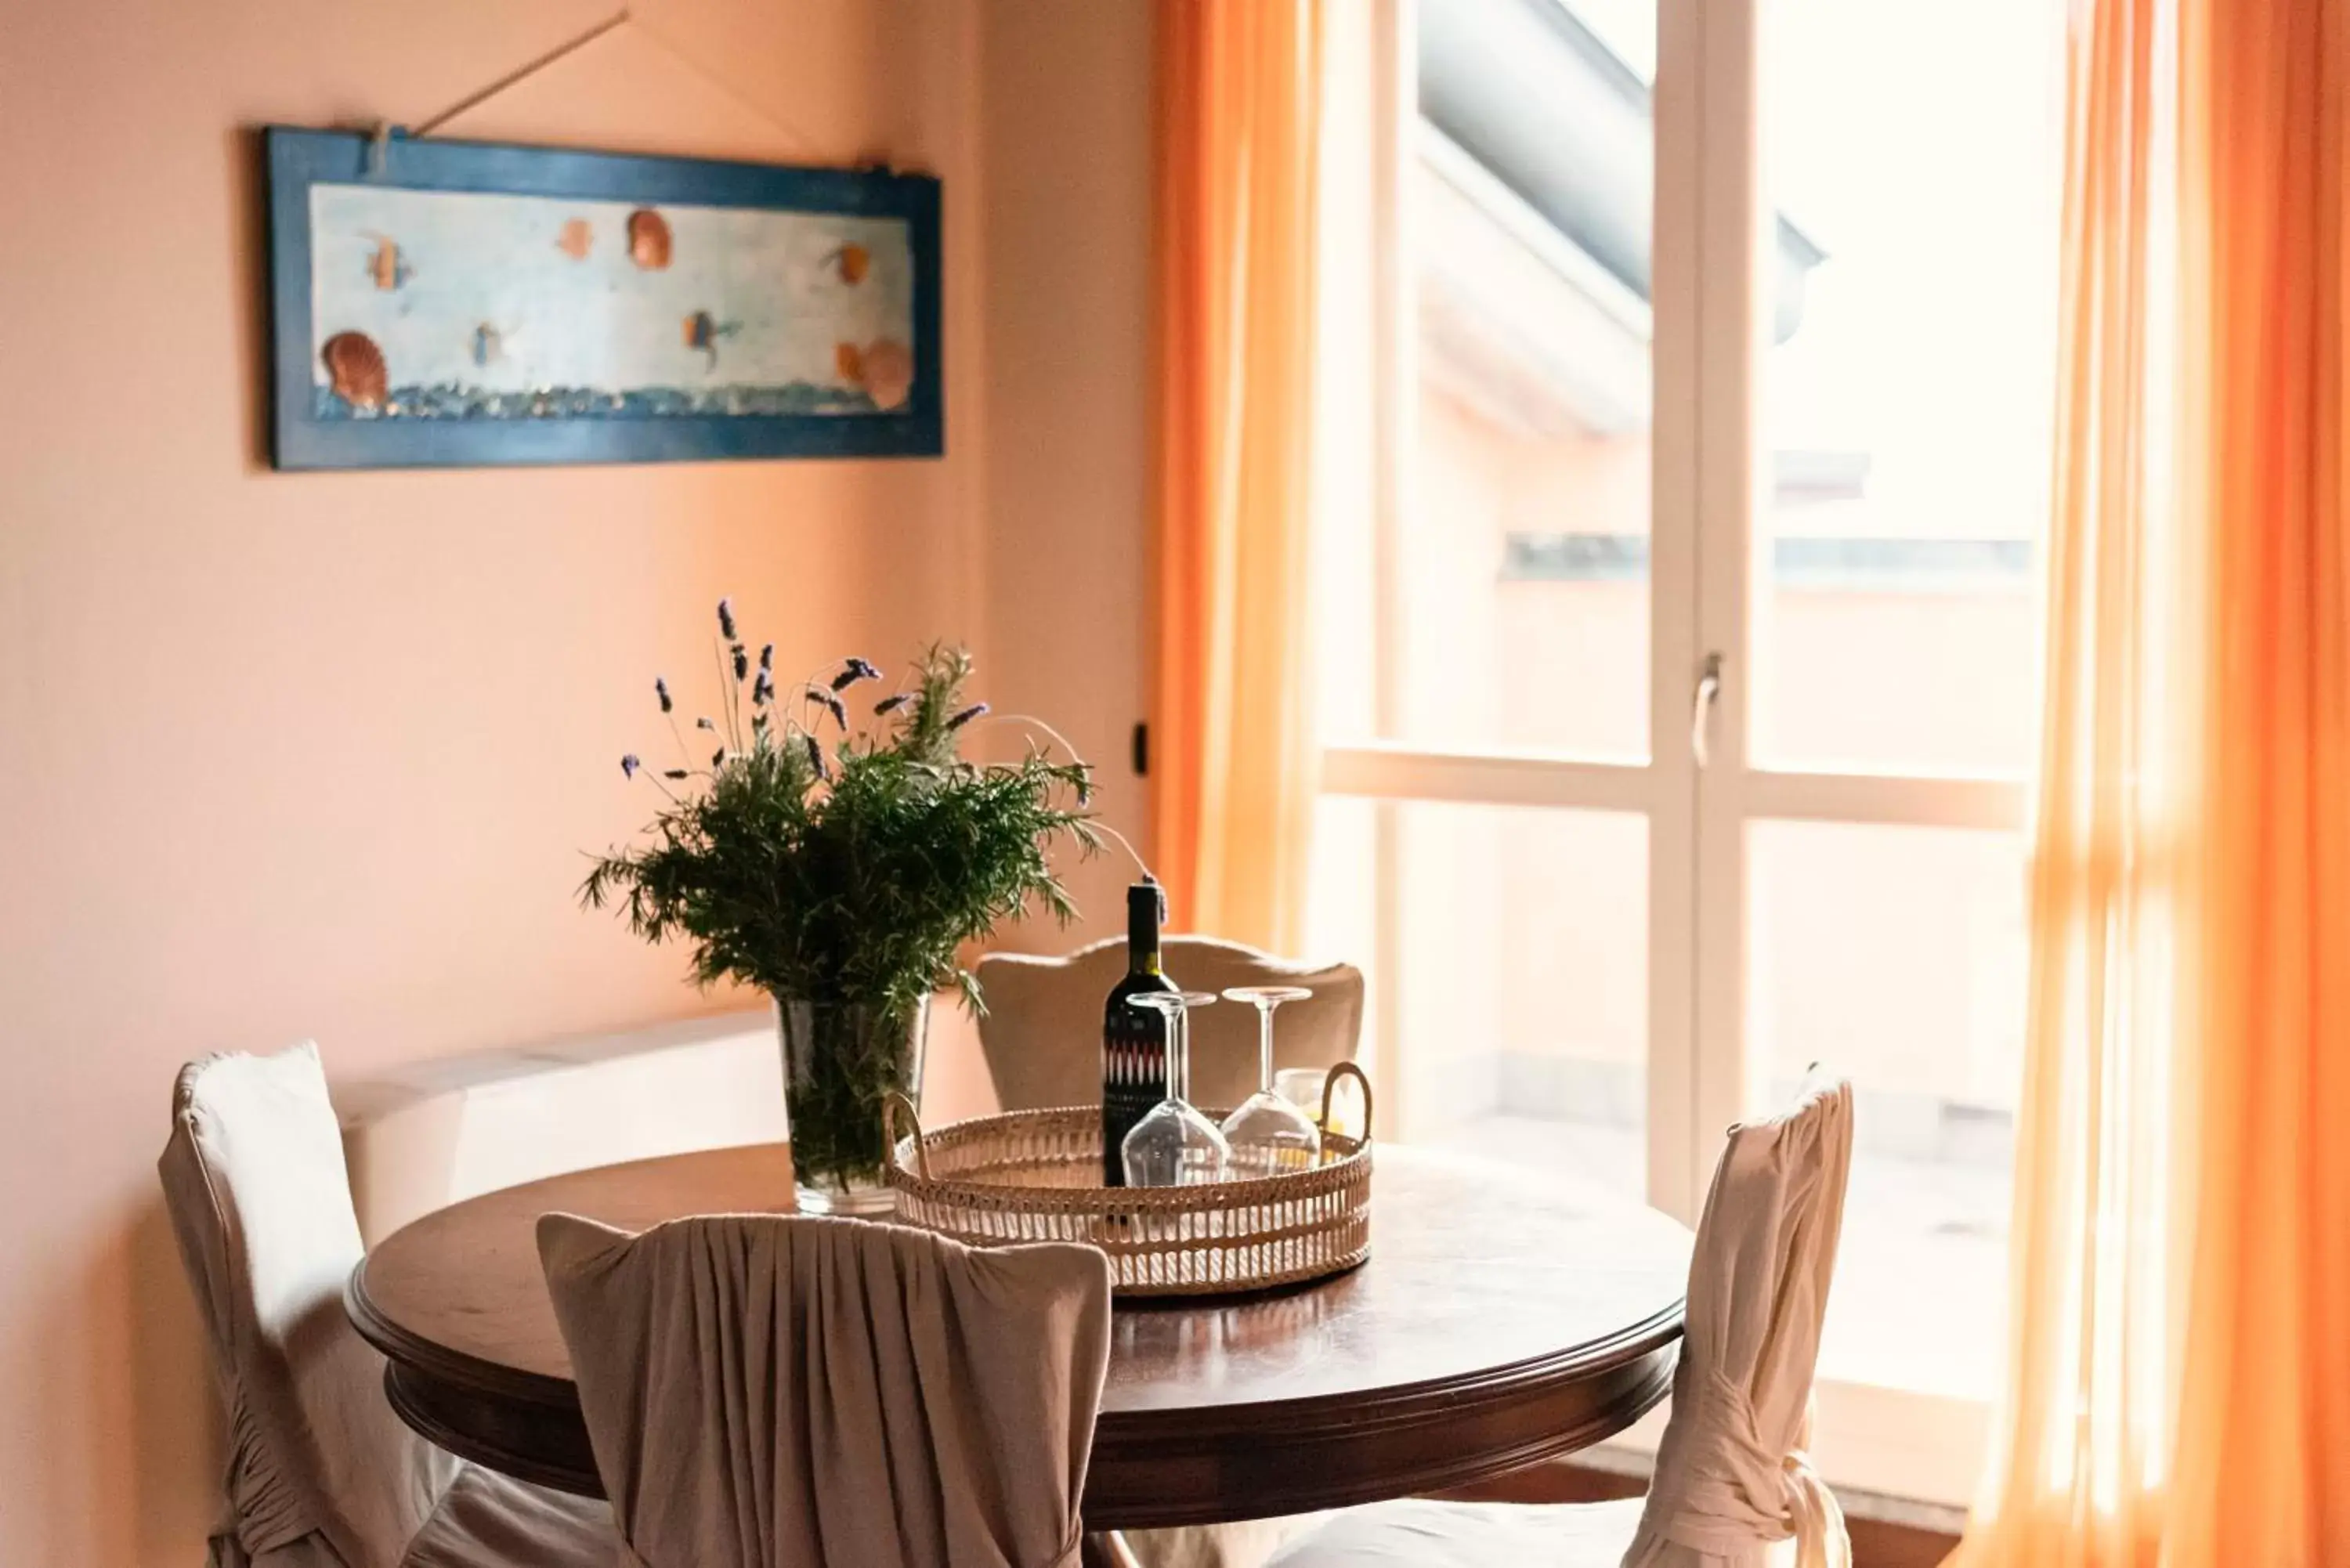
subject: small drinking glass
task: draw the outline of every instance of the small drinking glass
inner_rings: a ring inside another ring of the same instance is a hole
[[[1189,1010],[1216,1002],[1214,993],[1154,991],[1131,996],[1128,1004],[1159,1012],[1167,1021],[1166,1098],[1143,1116],[1125,1137],[1120,1148],[1127,1184],[1133,1187],[1160,1187],[1214,1183],[1225,1179],[1232,1151],[1221,1129],[1189,1102]]]
[[[1278,1069],[1274,1075],[1274,1094],[1297,1107],[1305,1117],[1326,1132],[1336,1132],[1357,1139],[1364,1136],[1364,1109],[1359,1085],[1349,1076],[1342,1079],[1335,1091],[1330,1092],[1330,1116],[1326,1124],[1322,1116],[1330,1071],[1322,1068],[1296,1067]]]
[[[1282,1003],[1311,997],[1311,991],[1295,987],[1262,986],[1232,988],[1222,993],[1226,1000],[1252,1003],[1257,1010],[1260,1026],[1260,1089],[1225,1118],[1221,1128],[1231,1147],[1235,1175],[1259,1177],[1313,1167],[1319,1158],[1320,1133],[1313,1119],[1276,1092],[1274,1061],[1273,1014]]]
[[[1293,1067],[1275,1070],[1273,1093],[1298,1108],[1307,1118],[1319,1126],[1321,1106],[1328,1074],[1326,1069],[1315,1067]]]

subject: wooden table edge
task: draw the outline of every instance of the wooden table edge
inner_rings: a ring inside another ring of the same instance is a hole
[[[1636,1422],[1669,1393],[1685,1317],[1685,1299],[1607,1338],[1461,1376],[1399,1385],[1370,1394],[1333,1394],[1193,1407],[1168,1407],[1103,1412],[1097,1421],[1085,1515],[1094,1529],[1126,1529],[1217,1522],[1377,1501],[1485,1480],[1603,1440]],[[386,1399],[411,1428],[453,1454],[532,1483],[593,1499],[604,1496],[573,1382],[470,1355],[416,1335],[382,1313],[369,1294],[363,1257],[346,1281],[343,1305],[357,1334],[386,1357]],[[1108,1499],[1092,1502],[1097,1480],[1192,1461],[1216,1462],[1239,1441],[1273,1462],[1292,1449],[1305,1453],[1332,1435],[1378,1441],[1408,1437],[1416,1427],[1458,1422],[1465,1407],[1503,1412],[1596,1390],[1602,1396],[1579,1416],[1499,1447],[1438,1445],[1427,1458],[1358,1478],[1316,1474],[1307,1494],[1281,1501],[1223,1491],[1187,1503],[1152,1488],[1147,1513]],[[549,1449],[568,1449],[565,1463],[547,1462]]]
[[[1451,1414],[1464,1397],[1505,1397],[1518,1391],[1598,1378],[1678,1343],[1683,1333],[1685,1301],[1607,1338],[1464,1375],[1389,1386],[1371,1394],[1337,1394],[1201,1407],[1164,1407],[1103,1412],[1097,1422],[1097,1446],[1102,1430],[1149,1426],[1154,1444],[1163,1447],[1196,1426],[1204,1435],[1222,1438],[1263,1426],[1270,1416],[1283,1430],[1320,1436],[1334,1428],[1354,1432],[1376,1426],[1409,1426]],[[1245,1423],[1225,1418],[1244,1414]]]
[[[1124,1531],[1222,1523],[1343,1508],[1424,1494],[1490,1480],[1544,1460],[1581,1450],[1629,1428],[1669,1396],[1679,1360],[1677,1344],[1669,1343],[1605,1375],[1608,1394],[1577,1420],[1548,1425],[1540,1433],[1505,1447],[1453,1450],[1406,1467],[1388,1468],[1346,1479],[1317,1472],[1305,1493],[1296,1483],[1274,1481],[1250,1494],[1220,1490],[1197,1502],[1175,1500],[1166,1491],[1149,1491],[1140,1504],[1092,1501],[1103,1457],[1097,1446],[1082,1517],[1088,1531]],[[1163,1466],[1170,1457],[1156,1447],[1142,1460],[1147,1467]],[[1272,1457],[1269,1443],[1251,1457],[1259,1461]],[[1576,1379],[1586,1389],[1602,1379]]]

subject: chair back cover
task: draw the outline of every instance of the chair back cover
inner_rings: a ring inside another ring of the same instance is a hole
[[[1769,1545],[1794,1536],[1798,1568],[1849,1568],[1849,1546],[1839,1508],[1807,1457],[1812,1387],[1845,1203],[1853,1137],[1851,1088],[1841,1080],[1813,1085],[1784,1116],[1731,1127],[1699,1224],[1689,1283],[1685,1338],[1674,1382],[1672,1407],[1635,1542],[1624,1559],[1625,1568],[1746,1568],[1762,1563]]]
[[[393,1568],[458,1471],[458,1461],[408,1430],[383,1397],[383,1359],[351,1329],[343,1307],[344,1284],[363,1251],[347,1179],[340,1132],[315,1045],[306,1043],[271,1056],[218,1055],[186,1065],[175,1084],[172,1131],[159,1167],[168,1210],[207,1332],[229,1424],[226,1528],[213,1542],[213,1562],[226,1568],[254,1557],[338,1564],[345,1568]]]
[[[1001,1108],[1011,1111],[1097,1104],[1104,1012],[1108,992],[1128,968],[1126,941],[1115,937],[1057,958],[990,953],[975,968],[989,1007],[979,1026],[982,1046]],[[1355,1057],[1364,1011],[1364,978],[1358,970],[1347,964],[1315,965],[1275,957],[1242,944],[1197,936],[1170,936],[1161,942],[1164,971],[1188,989],[1217,992],[1237,986],[1280,985],[1309,989],[1312,998],[1284,1004],[1275,1017],[1276,1067],[1325,1067]],[[1253,1007],[1221,1002],[1191,1015],[1192,1100],[1204,1106],[1235,1107],[1259,1086],[1258,1027]]]
[[[634,1236],[565,1214],[539,1220],[539,1250],[614,1520],[636,1563],[660,1568],[1072,1568],[1079,1560],[1079,1505],[1108,1349],[1110,1282],[1106,1259],[1093,1248],[1047,1243],[980,1250],[899,1225],[800,1216],[713,1216],[675,1220]]]

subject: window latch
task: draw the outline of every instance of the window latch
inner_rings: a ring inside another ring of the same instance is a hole
[[[1721,687],[1722,655],[1718,651],[1708,652],[1693,694],[1690,735],[1691,753],[1698,768],[1704,769],[1710,764],[1709,736],[1711,716]]]

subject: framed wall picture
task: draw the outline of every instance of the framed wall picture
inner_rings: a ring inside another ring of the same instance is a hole
[[[272,127],[265,131],[272,304],[273,462],[281,469],[533,464],[804,456],[936,456],[943,451],[940,184],[931,177],[394,138]]]

